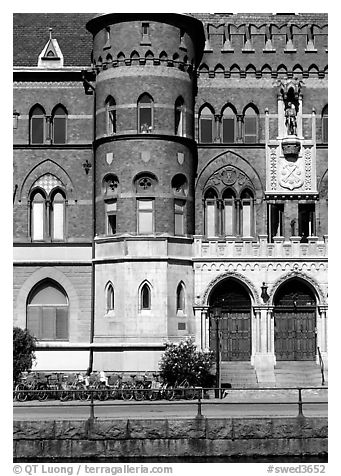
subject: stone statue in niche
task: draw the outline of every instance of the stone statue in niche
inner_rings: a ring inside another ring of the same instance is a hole
[[[297,122],[296,118],[297,114],[295,105],[291,102],[288,102],[288,105],[285,111],[285,122],[287,129],[287,130],[288,135],[296,135],[297,133]]]

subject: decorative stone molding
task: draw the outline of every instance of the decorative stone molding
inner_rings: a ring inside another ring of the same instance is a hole
[[[313,289],[317,298],[317,305],[327,305],[326,297],[325,297],[324,293],[319,285],[316,280],[304,273],[298,271],[298,265],[296,265],[296,269],[288,273],[281,277],[273,284],[271,288],[268,292],[269,296],[269,304],[273,304],[273,300],[276,292],[282,284],[290,279],[297,278],[307,282]],[[295,263],[294,266],[295,269]]]
[[[245,285],[248,289],[250,293],[251,300],[253,301],[253,305],[261,306],[262,304],[259,294],[254,285],[250,280],[243,275],[236,272],[232,272],[228,271],[230,272],[225,272],[221,273],[211,280],[206,289],[202,295],[200,302],[196,303],[198,305],[202,305],[206,306],[208,303],[209,296],[216,285],[224,279],[233,278],[239,281]]]

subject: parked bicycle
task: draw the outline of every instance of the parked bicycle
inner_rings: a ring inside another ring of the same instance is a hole
[[[38,374],[34,372],[29,373],[27,372],[23,372],[20,378],[20,382],[16,385],[15,390],[15,396],[18,401],[23,402],[37,398],[42,402],[45,398],[45,387],[43,382],[39,380]]]

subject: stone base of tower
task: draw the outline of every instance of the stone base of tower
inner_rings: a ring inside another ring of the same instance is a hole
[[[159,348],[147,348],[132,348],[134,349],[125,348],[119,349],[95,350],[93,354],[93,370],[98,371],[103,370],[107,372],[123,372],[129,374],[155,371],[159,371],[159,363],[164,350]]]

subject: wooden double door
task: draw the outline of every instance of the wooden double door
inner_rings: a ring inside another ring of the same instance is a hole
[[[274,335],[275,353],[277,361],[284,360],[314,360],[316,356],[316,308],[311,309],[301,308],[294,309],[290,308],[286,309],[280,309],[276,308],[274,312]]]
[[[222,309],[219,318],[210,317],[210,349],[216,352],[218,339],[220,347],[222,361],[246,361],[250,359],[251,355],[251,314],[250,309],[242,309],[231,311]]]
[[[276,293],[274,301],[274,341],[276,360],[314,360],[316,356],[316,301],[314,293],[311,287],[305,281],[298,279],[291,279],[283,284]]]

